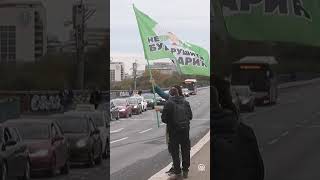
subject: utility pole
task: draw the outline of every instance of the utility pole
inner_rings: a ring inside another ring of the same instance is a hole
[[[132,67],[133,71],[134,83],[134,90],[136,90],[136,80],[137,76],[136,78],[137,74],[137,63],[136,60],[133,64],[133,69]]]
[[[72,21],[74,33],[76,51],[77,77],[77,88],[83,90],[84,88],[84,73],[85,67],[84,69],[85,55],[85,48],[86,44],[85,35],[86,22],[89,18],[95,14],[96,10],[94,9],[89,10],[85,5],[83,1],[84,0],[80,0],[80,2],[74,5],[73,6],[73,17]],[[70,25],[70,21],[66,21],[64,26],[66,26]]]

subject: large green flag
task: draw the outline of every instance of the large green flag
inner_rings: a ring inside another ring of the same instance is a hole
[[[226,27],[231,37],[240,40],[265,41],[285,42],[289,42],[315,46],[320,46],[320,40],[319,36],[320,28],[320,0],[220,0]]]
[[[167,58],[172,60],[175,64],[179,72],[183,74],[209,76],[210,74],[210,60],[209,56],[208,51],[201,47],[191,43],[183,41],[177,37],[174,33],[161,28],[156,21],[137,9],[135,6],[133,6],[137,21],[146,59],[151,61],[152,60],[164,59]]]

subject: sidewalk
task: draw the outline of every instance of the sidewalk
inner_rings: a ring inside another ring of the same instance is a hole
[[[189,173],[189,177],[185,180],[210,180],[210,130],[198,143],[191,148],[190,156],[191,158]],[[165,172],[169,170],[171,168],[172,164],[171,162],[170,164],[148,179],[151,180],[167,180],[169,177]]]
[[[206,143],[199,152],[192,157],[191,162],[188,180],[210,180],[210,141]],[[203,165],[205,166],[202,166]]]

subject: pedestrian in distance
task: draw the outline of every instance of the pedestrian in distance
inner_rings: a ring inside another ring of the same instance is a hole
[[[174,173],[169,179],[182,179],[182,177],[187,178],[189,170],[190,164],[190,150],[191,148],[189,136],[190,126],[190,122],[193,117],[191,109],[189,102],[185,100],[185,98],[179,95],[177,88],[174,87],[169,90],[170,97],[171,96],[165,104],[163,110],[161,118],[163,123],[167,124],[169,137],[169,147],[173,161]],[[181,174],[180,157],[180,148],[181,146],[182,166],[182,172]]]

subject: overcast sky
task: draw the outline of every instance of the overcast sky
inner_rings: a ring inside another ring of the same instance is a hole
[[[188,41],[206,48],[209,52],[210,46],[210,0],[157,0],[159,1],[151,0],[111,0],[110,5],[111,9],[110,20],[110,25],[111,27],[110,32],[111,54],[112,57],[123,56],[139,56],[143,57],[143,50],[137,24],[133,10],[132,4],[134,3],[136,7],[156,21],[163,27],[177,34],[179,38],[185,41]]]

